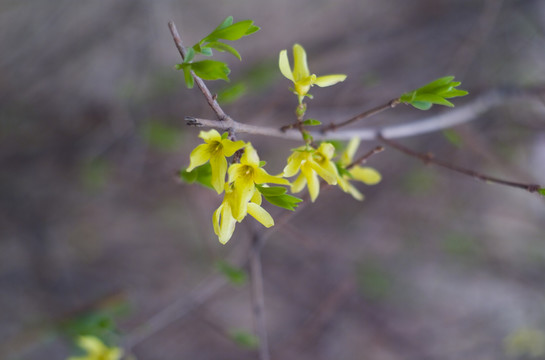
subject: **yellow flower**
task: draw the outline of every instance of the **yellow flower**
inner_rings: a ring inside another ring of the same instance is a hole
[[[201,131],[199,135],[206,143],[197,146],[190,154],[190,164],[186,171],[192,171],[194,168],[202,165],[209,161],[211,166],[211,183],[218,194],[223,191],[225,183],[225,178],[227,171],[227,162],[226,157],[230,157],[238,150],[244,147],[245,143],[242,141],[238,141],[234,142],[221,135],[215,130],[211,130],[207,132]]]
[[[350,183],[350,180],[355,180],[360,181],[368,185],[373,185],[379,183],[381,180],[381,175],[375,169],[368,167],[364,167],[356,165],[344,171],[347,171],[341,175],[339,175],[337,179],[339,187],[345,192],[351,194],[356,200],[363,200],[364,196]],[[348,145],[341,157],[340,164],[342,168],[345,168],[353,162],[353,158],[361,140],[357,138],[353,138]]]
[[[237,220],[233,217],[232,206],[237,200],[234,192],[232,186],[226,185],[225,190],[225,194],[223,202],[213,214],[213,225],[215,234],[218,236],[220,243],[225,244],[232,237]],[[274,221],[270,214],[266,210],[261,207],[262,198],[259,191],[255,191],[250,201],[247,205],[247,213],[251,215],[263,225],[268,228],[274,225]]]
[[[291,69],[288,58],[287,50],[282,50],[279,55],[279,67],[282,74],[294,83],[294,89],[296,94],[298,95],[299,103],[301,103],[303,98],[308,92],[311,86],[316,85],[323,87],[330,86],[343,81],[346,79],[346,75],[342,74],[327,75],[318,77],[314,74],[310,74],[307,62],[306,53],[303,47],[296,43],[293,47],[294,66],[293,70]]]
[[[288,159],[288,163],[284,169],[284,176],[289,177],[294,176],[300,169],[300,173],[296,180],[292,183],[291,190],[294,193],[301,191],[307,183],[312,203],[318,197],[320,188],[318,175],[331,185],[337,184],[338,174],[337,168],[331,160],[335,150],[332,144],[323,142],[317,150],[306,146],[295,149]]]
[[[94,336],[81,336],[77,341],[78,346],[85,350],[88,354],[86,356],[76,357],[71,357],[67,360],[119,360],[122,355],[122,350],[119,348],[112,348],[108,347],[100,340]]]
[[[289,185],[289,181],[280,177],[271,175],[261,168],[260,160],[256,151],[250,143],[248,143],[242,156],[239,164],[233,164],[228,168],[229,179],[229,183],[233,183],[234,189],[234,199],[232,203],[232,213],[234,218],[241,222],[248,210],[248,204],[256,191],[255,184],[259,184],[272,183],[276,184]]]

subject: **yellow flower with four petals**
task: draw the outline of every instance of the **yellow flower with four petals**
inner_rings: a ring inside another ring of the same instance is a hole
[[[284,176],[289,177],[296,175],[300,171],[299,175],[291,186],[291,190],[294,194],[300,191],[308,184],[309,194],[313,203],[319,195],[320,185],[318,175],[331,185],[336,185],[339,177],[337,169],[335,165],[331,160],[334,155],[335,149],[333,145],[324,141],[317,150],[309,146],[304,146],[293,150],[292,155],[288,158],[288,162],[283,172]]]
[[[291,68],[288,57],[287,50],[282,50],[279,55],[279,67],[282,74],[294,83],[294,90],[298,97],[300,105],[305,95],[306,97],[312,85],[317,85],[321,87],[325,87],[333,85],[346,79],[346,75],[342,74],[337,74],[322,76],[311,74],[308,68],[306,53],[303,47],[296,43],[293,47],[294,68]]]
[[[228,165],[226,158],[231,156],[238,150],[245,146],[244,141],[238,141],[234,142],[227,138],[225,133],[223,137],[217,131],[213,129],[209,131],[201,131],[199,135],[206,143],[197,146],[190,154],[190,164],[186,171],[190,172],[195,168],[204,164],[209,161],[211,166],[212,173],[211,180],[212,185],[219,195],[224,190],[225,180]]]

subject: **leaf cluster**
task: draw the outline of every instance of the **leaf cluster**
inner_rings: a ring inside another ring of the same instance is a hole
[[[433,104],[442,105],[450,107],[455,107],[452,103],[446,99],[468,95],[467,91],[455,88],[462,83],[454,81],[454,76],[446,76],[438,79],[424,86],[412,91],[405,93],[400,97],[400,101],[404,103],[409,104],[418,109],[423,110],[427,110],[431,108]]]
[[[213,31],[187,50],[183,63],[176,65],[176,69],[183,71],[186,84],[188,88],[192,88],[194,83],[192,72],[196,75],[205,80],[222,80],[229,81],[228,77],[230,70],[227,64],[221,61],[207,59],[207,60],[194,61],[195,56],[198,54],[205,56],[213,56],[213,49],[222,52],[228,52],[241,61],[240,53],[233,47],[220,40],[234,41],[258,31],[260,28],[254,25],[252,20],[245,20],[233,23],[233,17],[229,16],[217,27]]]

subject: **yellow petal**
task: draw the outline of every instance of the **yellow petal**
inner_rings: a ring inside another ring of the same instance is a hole
[[[317,150],[318,153],[322,154],[325,158],[330,159],[334,156],[335,150],[334,146],[330,143],[326,142],[322,142]]]
[[[227,171],[227,162],[225,158],[222,154],[218,154],[210,158],[211,172],[211,184],[219,195],[224,189],[225,183],[225,178]]]
[[[257,184],[261,184],[270,183],[277,184],[288,185],[290,184],[288,180],[283,178],[274,176],[267,173],[264,169],[260,168],[256,168],[255,170],[254,177],[254,182]]]
[[[368,167],[362,167],[356,166],[349,170],[349,171],[352,176],[356,180],[360,181],[368,185],[373,185],[379,183],[381,180],[381,176],[379,172],[372,168]]]
[[[310,153],[305,151],[299,151],[296,149],[290,156],[287,161],[288,162],[286,166],[283,171],[284,176],[289,177],[294,176],[299,170],[302,164],[310,155]]]
[[[294,69],[293,73],[294,81],[297,82],[305,78],[309,77],[310,73],[308,67],[306,53],[303,47],[298,44],[293,45],[294,65]]]
[[[306,178],[302,172],[291,185],[291,192],[294,193],[300,192],[305,186],[306,184]]]
[[[260,206],[254,203],[249,203],[248,206],[248,213],[263,225],[268,228],[274,225],[274,221],[271,215],[264,209]]]
[[[251,144],[252,143],[248,143],[246,146],[244,153],[241,158],[240,163],[242,164],[246,164],[258,167],[260,162],[259,157],[256,150],[255,149]]]
[[[360,143],[360,139],[356,137],[351,139],[345,150],[342,155],[341,163],[346,166],[351,164],[354,156],[358,148]]]
[[[262,201],[262,197],[261,193],[257,190],[258,191],[255,191],[253,196],[252,197],[250,201],[253,203],[258,204],[256,205],[261,205]]]
[[[351,194],[356,200],[363,201],[364,197],[359,190],[352,185],[353,184],[348,183],[347,192]]]
[[[294,80],[291,68],[289,64],[287,50],[282,50],[279,55],[279,67],[282,74],[287,78],[292,81],[294,81]]]
[[[200,144],[191,152],[190,157],[190,164],[188,168],[187,169],[188,172],[193,170],[193,169],[206,163],[210,158],[211,153],[210,152],[210,148],[208,144]]]
[[[232,209],[232,214],[235,219],[240,222],[246,216],[247,212],[247,206],[255,192],[256,191],[254,182],[245,178],[240,178],[235,181],[234,186],[233,195],[233,199],[231,203]]]
[[[311,201],[314,202],[318,196],[319,195],[320,187],[319,181],[317,175],[313,170],[306,166],[302,168],[302,172],[304,175],[306,179],[308,186],[309,193],[311,198]]]
[[[337,184],[337,180],[338,174],[336,167],[332,162],[328,161],[322,163],[323,165],[315,162],[311,162],[309,166],[321,177],[325,180],[328,184],[333,185]]]
[[[224,244],[229,241],[233,234],[235,229],[236,221],[232,215],[231,210],[229,204],[224,202],[214,213],[213,218],[214,230],[219,239],[220,243]]]
[[[347,76],[343,74],[336,74],[332,75],[329,75],[317,77],[313,83],[314,84],[319,86],[320,87],[325,87],[333,85],[339,82],[341,82],[345,80]]]
[[[212,129],[208,131],[201,131],[198,136],[207,142],[216,140],[219,141],[221,140],[221,135],[214,129]]]
[[[242,148],[246,145],[244,141],[241,140],[234,142],[228,139],[223,139],[222,142],[223,148],[223,152],[224,156],[229,157],[233,155],[236,151]]]

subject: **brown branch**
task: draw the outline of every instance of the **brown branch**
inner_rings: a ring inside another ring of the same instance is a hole
[[[212,95],[212,94],[204,82],[201,78],[197,76],[192,72],[192,75],[198,87],[205,97],[209,105],[216,114],[219,120],[223,121],[229,118],[229,117],[223,110],[216,100],[216,96]],[[171,21],[167,24],[171,33],[175,44],[183,60],[185,59],[186,53],[181,38],[173,21]]]
[[[382,112],[388,109],[391,109],[395,107],[400,103],[400,99],[398,98],[392,100],[385,104],[376,107],[359,114],[347,120],[337,123],[332,123],[322,128],[320,132],[325,133],[331,131],[335,131],[337,128],[345,126],[355,122],[372,116]]]
[[[373,149],[360,157],[347,166],[346,167],[347,170],[355,166],[360,165],[364,163],[372,156],[385,150],[386,149],[382,146],[378,146]]]
[[[432,154],[428,153],[420,153],[412,150],[390,139],[387,139],[379,135],[379,140],[399,151],[410,156],[421,160],[426,164],[432,164],[457,172],[477,179],[489,183],[494,183],[517,188],[533,193],[537,193],[542,187],[536,184],[529,184],[509,181],[486,175],[472,170],[460,167],[434,158]]]

